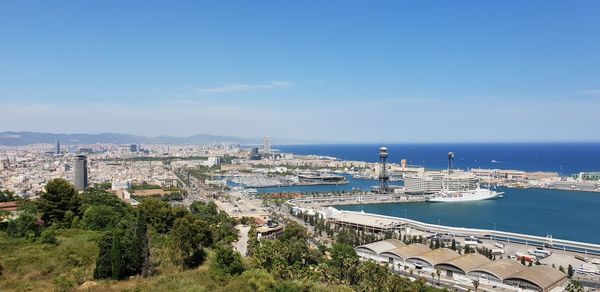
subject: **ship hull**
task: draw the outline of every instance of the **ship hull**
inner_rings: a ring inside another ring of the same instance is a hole
[[[441,203],[462,202],[477,201],[495,199],[501,196],[502,194],[501,192],[497,192],[493,191],[483,192],[479,191],[474,193],[464,192],[457,193],[453,194],[443,194],[443,195],[427,199],[427,202],[436,203]]]

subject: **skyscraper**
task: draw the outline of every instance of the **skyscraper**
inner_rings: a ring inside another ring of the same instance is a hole
[[[73,184],[77,190],[85,190],[88,186],[88,178],[87,161],[87,157],[84,155],[77,155],[74,159],[74,163]]]
[[[265,136],[263,139],[263,153],[267,154],[271,152],[271,147],[270,140],[268,136]]]
[[[261,158],[260,154],[258,152],[258,147],[252,147],[250,153],[249,158],[252,160],[260,160]]]
[[[61,155],[60,143],[58,139],[57,138],[56,145],[56,155]]]

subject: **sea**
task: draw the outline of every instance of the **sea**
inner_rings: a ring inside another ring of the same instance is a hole
[[[357,211],[393,216],[404,217],[424,222],[449,226],[493,229],[542,236],[600,244],[600,193],[539,189],[516,189],[502,188],[505,193],[504,198],[484,201],[456,203],[392,203],[338,206],[337,209]],[[565,177],[582,171],[600,171],[600,143],[536,143],[516,144],[504,143],[498,144],[486,143],[484,144],[395,144],[385,145],[388,149],[390,162],[399,163],[401,159],[406,159],[409,165],[417,165],[432,169],[442,169],[447,167],[447,153],[451,151],[455,153],[455,167],[463,169],[480,168],[517,169],[527,171],[541,171],[556,172]],[[378,152],[381,145],[369,144],[329,145],[282,145],[273,147],[282,152],[304,155],[316,155],[334,157],[345,160],[368,161],[373,162],[378,161]],[[321,186],[283,187],[259,189],[259,192],[313,192],[367,190],[376,185],[378,181],[352,178],[348,176],[350,184]]]
[[[469,144],[393,144],[385,145],[388,149],[390,162],[399,164],[402,159],[406,159],[409,165],[422,166],[432,169],[441,169],[448,167],[447,152],[455,152],[454,167],[463,169],[482,168],[517,169],[527,171],[542,171],[557,172],[564,176],[584,171],[600,171],[600,143],[471,143]],[[381,144],[347,144],[343,145],[326,144],[322,145],[283,145],[274,147],[282,152],[306,155],[310,154],[335,157],[340,159],[375,162],[379,159],[378,153]]]

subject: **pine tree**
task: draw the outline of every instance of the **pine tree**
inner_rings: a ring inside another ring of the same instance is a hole
[[[139,212],[136,223],[136,240],[138,244],[138,254],[140,266],[138,271],[145,277],[151,276],[153,273],[153,266],[150,260],[150,254],[148,238],[147,233],[147,227],[146,223],[145,216],[142,212]]]
[[[93,273],[93,277],[96,279],[104,279],[112,277],[112,263],[111,259],[112,239],[112,234],[108,233],[103,236],[100,240],[98,244],[99,249],[99,253],[98,257],[96,261],[96,266]]]
[[[113,241],[111,249],[111,253],[110,253],[112,265],[112,278],[116,280],[120,279],[122,275],[122,271],[123,263],[122,259],[120,239],[120,235],[115,231],[114,233],[113,231]]]

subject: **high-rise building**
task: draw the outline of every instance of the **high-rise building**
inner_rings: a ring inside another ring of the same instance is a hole
[[[61,155],[61,151],[60,144],[59,140],[56,141],[56,145],[55,152],[56,150],[56,155]]]
[[[269,137],[265,136],[263,139],[263,153],[267,154],[271,153],[271,146]]]
[[[130,147],[130,152],[135,153],[136,151],[137,153],[139,149],[138,144],[131,144]]]
[[[258,147],[252,147],[250,153],[250,157],[248,157],[252,160],[260,160],[261,158],[261,157],[258,151]]]
[[[77,155],[74,159],[74,163],[73,184],[77,190],[85,190],[88,186],[88,180],[87,157],[84,155]]]

